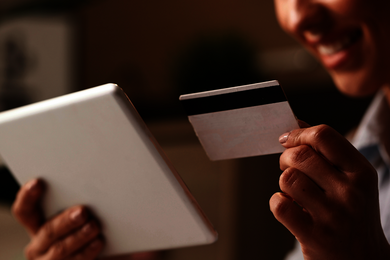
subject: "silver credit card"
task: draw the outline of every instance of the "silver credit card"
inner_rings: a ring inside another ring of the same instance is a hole
[[[279,136],[284,133],[300,127],[292,111],[284,93],[277,80],[266,82],[196,93],[191,94],[181,95],[180,99],[187,113],[194,130],[211,161],[247,157],[261,155],[279,153],[283,152],[285,148],[281,146],[278,140]]]

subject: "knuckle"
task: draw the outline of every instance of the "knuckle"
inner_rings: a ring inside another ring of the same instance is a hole
[[[27,223],[31,216],[30,212],[27,211],[21,208],[17,207],[18,208],[12,208],[12,215],[18,220],[20,224],[26,227],[27,227]]]
[[[293,150],[291,155],[290,158],[292,162],[292,165],[300,165],[306,162],[312,156],[313,152],[311,148],[309,146],[305,145],[300,145],[302,146],[297,147]]]
[[[290,149],[288,149],[284,151],[279,158],[279,162],[280,170],[284,171],[287,167],[288,169],[289,160],[289,156],[291,152]]]
[[[363,193],[359,191],[361,190],[354,187],[356,186],[351,185],[346,185],[342,188],[341,193],[341,202],[345,211],[350,212],[356,211],[354,210],[366,206],[367,199],[367,196]]]
[[[279,166],[280,170],[282,170],[283,172],[284,168],[284,163],[286,155],[287,151],[286,153],[287,150],[285,150],[281,155],[279,158]]]
[[[350,174],[352,175],[347,177],[349,177],[348,179],[349,185],[346,187],[344,192],[346,192],[350,189],[349,188],[348,186],[361,187],[365,187],[370,186],[371,182],[372,182],[372,178],[370,178],[367,176],[363,176],[359,174]],[[375,182],[375,186],[376,184],[378,182]]]
[[[334,130],[330,127],[327,125],[323,124],[316,127],[314,132],[313,133],[313,138],[315,142],[320,142],[320,141],[328,139],[330,136],[334,134]]]
[[[279,181],[279,185],[282,190],[288,190],[293,187],[296,182],[298,178],[298,170],[294,168],[290,167],[291,168],[287,168],[281,175]]]
[[[43,230],[40,232],[43,232],[44,237],[45,237],[49,240],[54,240],[56,237],[55,230],[53,226],[53,222],[46,222],[48,223],[44,224],[41,230]]]
[[[85,224],[81,231],[82,232],[84,237],[94,237],[98,235],[101,231],[101,230],[96,220],[92,220]]]
[[[271,199],[271,209],[275,217],[279,220],[285,216],[286,214],[287,216],[290,207],[290,203],[288,203],[287,199],[283,198],[276,198],[276,195],[274,195]]]
[[[378,186],[378,175],[376,171],[374,170],[367,170],[360,173],[352,174],[350,174],[349,179],[351,183],[358,187],[362,189],[370,188],[376,190]]]
[[[349,233],[350,231],[348,229],[350,225],[350,219],[345,217],[346,213],[343,209],[339,208],[337,209],[339,210],[333,210],[335,211],[328,212],[322,216],[323,220],[320,226],[321,228],[321,232],[324,236],[333,237],[337,237],[338,232],[345,233]],[[331,225],[328,224],[331,223]]]

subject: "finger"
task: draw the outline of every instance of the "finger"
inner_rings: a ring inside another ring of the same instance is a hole
[[[336,183],[343,183],[346,178],[345,174],[339,171],[331,165],[321,156],[308,145],[300,145],[300,146],[289,148],[284,151],[280,157],[280,167],[283,171],[291,167],[295,168],[307,175],[311,179],[319,186],[324,190],[330,191],[334,188]]]
[[[362,164],[366,167],[372,168],[370,164],[365,159],[346,139],[333,129],[325,125],[320,125],[314,127],[294,130],[289,133],[286,133],[280,136],[279,140],[282,145],[287,148],[294,147],[301,145],[309,145],[316,151],[327,159],[332,164],[343,172],[360,172],[362,169]]]
[[[304,208],[312,215],[323,211],[323,206],[326,199],[325,194],[317,184],[312,181],[309,177],[300,171],[294,168],[290,167],[285,170],[281,175],[279,180],[279,184],[282,191],[287,194],[295,201]]]
[[[43,223],[44,219],[43,213],[41,209],[40,204],[44,191],[44,185],[43,180],[35,179],[30,181],[21,187],[17,195],[14,203],[12,207],[12,212],[15,217],[26,229],[31,236],[35,234]]]
[[[74,232],[63,239],[58,241],[52,245],[45,255],[49,259],[65,259],[76,254],[93,240],[100,234],[100,229],[95,220],[91,220],[85,224],[80,228]]]
[[[68,259],[73,260],[91,260],[96,259],[98,255],[99,255],[103,248],[105,243],[104,242],[102,238],[95,238],[95,239],[91,241],[88,245],[76,254]]]
[[[82,206],[76,206],[71,208],[70,208],[45,223],[37,233],[34,239],[31,244],[30,255],[36,256],[40,255],[44,253],[58,240],[69,234],[74,232],[75,230],[79,228],[87,222],[89,215],[86,207]]]
[[[309,230],[311,229],[312,225],[312,220],[309,214],[303,211],[288,195],[281,193],[275,193],[270,200],[270,208],[276,219],[281,223],[301,242],[305,238],[305,234],[309,234]]]
[[[74,260],[95,260],[102,250],[104,246],[104,240],[100,237],[96,237],[98,238],[95,238],[77,252],[76,252],[72,255],[65,258],[51,258],[53,257],[47,254],[43,256],[39,257],[39,260],[51,260],[55,259],[61,260],[59,259]],[[30,256],[26,255],[27,259],[36,259],[34,258],[27,258]],[[108,260],[108,258],[104,258],[106,259]]]

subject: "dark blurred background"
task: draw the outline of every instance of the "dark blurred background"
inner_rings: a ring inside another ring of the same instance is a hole
[[[370,99],[351,99],[338,93],[329,77],[317,62],[293,40],[282,32],[275,19],[272,0],[255,1],[251,0],[232,1],[212,0],[181,1],[75,0],[1,0],[0,5],[0,109],[5,110],[106,83],[116,83],[124,89],[179,172],[219,232],[221,238],[214,245],[165,251],[163,255],[164,259],[282,259],[293,244],[293,237],[273,217],[268,206],[268,201],[272,194],[278,191],[279,165],[279,155],[274,155],[216,162],[209,161],[197,139],[178,100],[179,95],[193,92],[240,85],[275,79],[279,80],[297,117],[312,125],[324,123],[345,134],[357,124]],[[0,259],[22,259],[21,250],[27,240],[25,235],[9,216],[9,207],[14,199],[18,185],[3,163],[0,173],[0,199],[4,214],[0,216],[0,248],[9,248],[9,252],[0,252]]]

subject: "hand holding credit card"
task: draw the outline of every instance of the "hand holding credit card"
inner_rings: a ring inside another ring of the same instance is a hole
[[[215,90],[183,95],[179,97],[185,109],[196,134],[210,159],[214,161],[219,160],[238,158],[269,154],[284,152],[284,148],[279,144],[278,137],[284,133],[299,128],[297,120],[293,113],[279,82],[274,80],[266,82]]]

